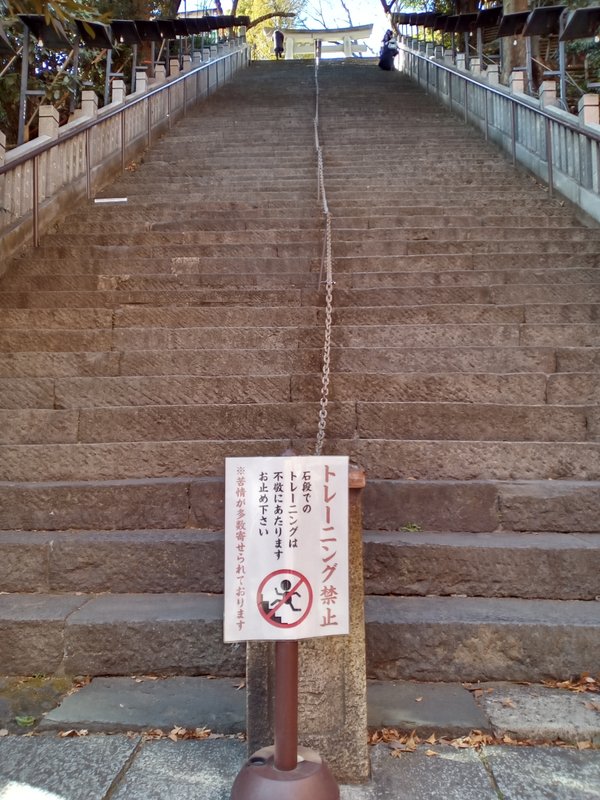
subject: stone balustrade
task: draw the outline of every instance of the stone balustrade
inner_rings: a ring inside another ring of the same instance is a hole
[[[11,256],[29,242],[38,243],[40,233],[46,229],[74,203],[91,198],[159,135],[197,103],[216,90],[249,62],[249,48],[241,38],[218,54],[216,48],[202,50],[202,60],[186,61],[181,72],[166,79],[164,65],[157,65],[154,79],[150,80],[144,71],[138,69],[134,94],[126,95],[124,81],[113,80],[111,103],[99,110],[95,92],[84,90],[80,107],[67,124],[59,127],[57,111],[51,106],[40,106],[38,138],[7,152],[5,136],[0,133],[0,275],[4,271]]]

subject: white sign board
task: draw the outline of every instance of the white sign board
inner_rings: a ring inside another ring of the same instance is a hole
[[[291,640],[349,633],[348,544],[348,456],[232,458],[226,460],[224,641],[229,642],[251,640]]]

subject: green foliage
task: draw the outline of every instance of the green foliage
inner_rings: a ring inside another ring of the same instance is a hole
[[[254,21],[264,19],[263,23],[251,25],[247,32],[247,39],[253,50],[253,58],[258,59],[274,59],[272,36],[272,31],[274,26],[280,27],[283,31],[286,27],[294,27],[294,17],[279,16],[283,14],[299,14],[306,4],[306,0],[240,0],[237,6],[237,14],[249,16]]]

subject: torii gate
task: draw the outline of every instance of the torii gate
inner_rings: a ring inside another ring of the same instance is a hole
[[[282,29],[285,39],[285,59],[292,59],[297,55],[314,54],[316,43],[321,43],[320,48],[321,53],[330,52],[343,52],[345,57],[350,57],[356,52],[364,52],[368,50],[367,46],[362,40],[370,38],[373,28],[373,24],[361,26],[332,29],[292,29],[286,28]]]

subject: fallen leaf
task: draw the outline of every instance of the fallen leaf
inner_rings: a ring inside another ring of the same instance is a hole
[[[437,756],[440,754],[434,750],[428,749],[425,754],[428,756]]]
[[[511,708],[515,708],[515,704],[511,699],[507,698],[501,700],[501,703],[503,707]]]
[[[593,745],[594,744],[590,741],[580,741],[576,743],[576,746],[578,750],[585,750],[592,749]]]
[[[415,697],[415,702],[421,702],[423,699],[423,697],[417,697],[416,699]]]
[[[425,740],[426,743],[431,744],[436,744],[437,740],[437,739],[435,734],[431,734],[431,736]]]

